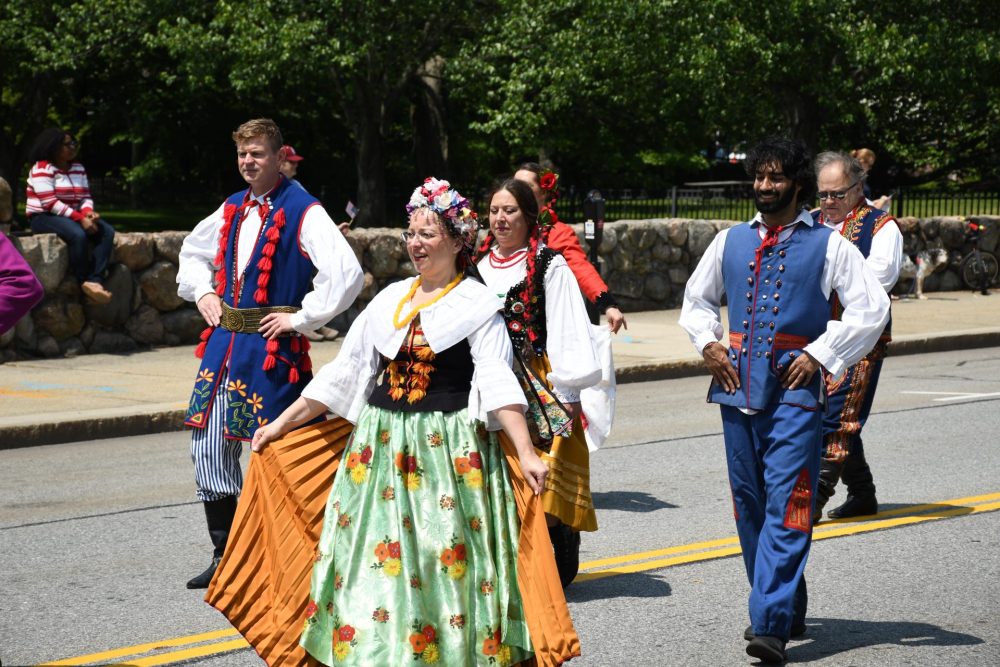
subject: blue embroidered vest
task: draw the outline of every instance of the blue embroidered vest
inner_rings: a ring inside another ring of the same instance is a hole
[[[865,258],[869,256],[874,235],[886,224],[896,220],[888,213],[872,207],[864,202],[846,216],[841,232],[842,236],[856,246]],[[833,319],[840,320],[843,310],[842,306],[834,292],[830,300]],[[891,341],[891,307],[890,316],[878,341],[883,344]],[[812,216],[817,223],[821,223],[823,218],[820,211],[813,211]]]
[[[826,250],[831,230],[818,224],[812,226],[799,222],[788,238],[765,250],[757,268],[755,252],[762,242],[757,226],[742,224],[729,229],[725,243],[722,266],[729,320],[729,357],[740,379],[741,388],[730,395],[713,381],[707,398],[711,402],[759,411],[777,403],[796,405],[812,410],[818,409],[823,401],[822,373],[816,373],[808,385],[793,390],[781,387],[780,377],[805,346],[820,336],[826,330],[831,308],[821,283]]]
[[[296,399],[312,377],[308,360],[306,340],[296,335],[278,337],[274,368],[264,371],[267,340],[259,334],[231,332],[220,327],[213,330],[208,339],[184,423],[197,429],[206,427],[216,391],[228,391],[228,401],[224,429],[225,437],[249,441],[257,427],[273,420]],[[225,250],[226,290],[222,297],[225,303],[234,308],[253,308],[263,306],[301,306],[302,300],[311,288],[314,266],[299,245],[299,232],[305,213],[318,200],[282,178],[276,188],[269,194],[271,205],[243,274],[236,276],[236,246],[245,212],[237,212],[229,229]],[[255,296],[263,272],[260,266],[269,232],[283,215],[285,221],[270,260],[270,275],[266,283],[267,303],[257,303]],[[227,197],[226,204],[238,207],[247,199],[248,190]],[[222,387],[221,381],[228,371],[228,383]]]

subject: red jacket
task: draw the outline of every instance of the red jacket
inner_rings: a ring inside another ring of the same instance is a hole
[[[601,312],[612,306],[617,307],[614,297],[610,293],[607,285],[602,279],[595,267],[589,261],[577,238],[576,234],[570,226],[562,222],[556,222],[549,231],[548,240],[548,247],[562,255],[572,271],[578,282],[582,292],[586,299],[597,306]]]

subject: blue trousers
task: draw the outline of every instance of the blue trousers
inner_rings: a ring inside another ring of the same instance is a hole
[[[227,377],[220,381],[209,416],[208,423],[202,428],[192,429],[191,456],[195,468],[196,490],[198,498],[203,501],[216,501],[229,496],[238,496],[241,490],[243,479],[240,459],[243,443],[238,440],[224,438],[225,415],[228,401],[226,387]]]
[[[43,213],[31,216],[30,221],[32,233],[54,233],[67,244],[68,248],[70,268],[79,282],[91,281],[101,283],[111,257],[114,246],[114,228],[102,219],[97,220],[98,233],[89,236],[83,229],[80,224],[69,218],[50,214]],[[93,262],[89,256],[91,246],[93,250]]]
[[[796,591],[806,592],[802,580],[811,542],[813,505],[822,447],[822,410],[810,411],[794,406],[778,404],[750,416],[731,406],[721,406],[728,469],[737,528],[746,572],[750,583],[749,614],[754,634],[788,640],[795,610]]]

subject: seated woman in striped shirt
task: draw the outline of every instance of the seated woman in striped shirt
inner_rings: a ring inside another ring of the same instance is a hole
[[[68,245],[70,267],[81,285],[81,289],[89,302],[99,304],[109,303],[113,294],[103,286],[103,278],[113,250],[114,229],[94,209],[85,168],[75,160],[77,153],[77,142],[71,134],[59,128],[49,128],[40,134],[33,147],[30,159],[34,161],[27,182],[26,211],[33,233],[55,233]]]

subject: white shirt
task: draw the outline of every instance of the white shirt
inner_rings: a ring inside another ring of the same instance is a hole
[[[563,402],[579,402],[581,390],[601,382],[602,366],[597,357],[584,302],[576,279],[562,255],[554,255],[545,276],[546,351],[551,368],[548,378],[557,397]],[[526,252],[516,261],[500,266],[492,266],[489,254],[478,263],[477,267],[487,286],[502,300],[511,288],[525,277],[526,269]]]
[[[436,354],[464,339],[468,339],[475,368],[471,385],[468,410],[470,417],[485,422],[490,430],[498,430],[500,426],[490,413],[498,408],[515,405],[526,408],[526,401],[520,385],[511,368],[513,353],[500,310],[501,304],[484,285],[467,278],[442,298],[420,311],[420,326],[430,347]],[[403,344],[408,327],[396,328],[393,323],[394,314],[400,301],[406,297],[415,279],[409,278],[389,285],[378,294],[352,324],[335,359],[324,366],[302,392],[302,396],[321,402],[333,412],[355,423],[372,390],[380,354],[393,359]]]
[[[887,223],[873,236],[869,253],[866,263],[886,291],[891,291],[898,279],[900,270],[903,260],[903,238],[897,223]],[[820,219],[824,221],[825,225],[842,234],[845,220],[838,223],[831,223],[825,220],[825,216],[821,215]]]
[[[857,248],[839,234],[831,234],[827,245],[821,279],[821,289],[826,299],[835,290],[844,309],[841,319],[829,321],[825,332],[803,349],[832,374],[837,375],[859,360],[873,348],[884,328],[888,318],[890,301],[885,291]],[[721,340],[724,332],[720,317],[721,304],[725,291],[722,269],[723,253],[728,230],[722,230],[714,238],[687,283],[679,323],[686,331],[699,353],[709,344]],[[787,239],[797,224],[814,225],[811,214],[804,211],[779,234],[779,243]],[[756,224],[762,239],[766,231],[759,213],[750,224]]]
[[[363,272],[352,249],[322,206],[314,205],[307,209],[302,222],[299,237],[300,246],[318,271],[312,280],[313,289],[304,296],[300,310],[291,316],[291,324],[297,332],[306,333],[324,325],[353,302],[363,287]],[[179,295],[186,300],[196,302],[207,293],[214,293],[214,262],[219,246],[219,235],[224,222],[224,204],[212,214],[201,221],[185,239],[180,252],[177,278]],[[261,227],[260,208],[256,206],[249,209],[241,226],[237,243],[237,271],[242,274],[251,258]],[[253,198],[259,202],[263,200],[261,196]]]

